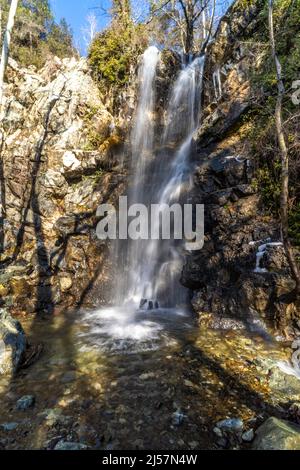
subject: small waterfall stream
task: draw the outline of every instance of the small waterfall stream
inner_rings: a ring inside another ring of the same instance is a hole
[[[162,210],[162,217],[166,216],[167,206],[180,201],[183,192],[188,190],[190,183],[190,172],[188,160],[191,151],[193,136],[199,122],[200,100],[204,57],[198,58],[183,68],[173,87],[170,97],[166,118],[165,128],[161,142],[154,138],[153,132],[154,126],[153,120],[155,103],[154,89],[155,85],[155,72],[159,59],[159,51],[154,47],[150,47],[145,51],[139,77],[140,89],[138,106],[132,136],[132,160],[133,186],[129,194],[129,203],[142,203],[150,209],[150,204],[159,204]],[[160,306],[169,308],[181,306],[186,303],[185,290],[179,283],[179,277],[182,264],[182,260],[179,254],[180,243],[175,244],[173,240],[165,240],[157,239],[143,240],[130,241],[126,261],[127,277],[121,272],[118,283],[121,287],[124,302],[132,302],[137,309],[140,305],[147,308]],[[151,229],[158,233],[161,228],[161,218],[154,220],[156,226]],[[163,150],[156,150],[158,145]]]
[[[160,138],[156,123],[156,79],[160,58],[160,51],[152,45],[144,52],[138,73],[138,102],[131,134],[131,161],[129,183],[127,197],[128,208],[134,204],[143,204],[151,212],[151,204],[158,204],[162,215],[153,220],[149,232],[161,233],[163,219],[169,215],[169,206],[175,203],[183,204],[187,193],[191,186],[191,169],[189,160],[193,147],[193,135],[199,125],[201,108],[201,97],[204,60],[204,56],[199,57],[183,66],[171,89],[165,117],[165,124]],[[152,348],[155,341],[163,337],[169,341],[167,332],[171,329],[184,329],[190,325],[182,319],[189,317],[187,291],[179,282],[183,262],[184,240],[164,239],[160,236],[155,238],[132,240],[118,240],[115,252],[117,273],[114,285],[114,306],[86,315],[85,319],[95,334],[102,337],[100,343],[116,349],[130,349],[138,343],[144,349]],[[176,325],[177,318],[181,326]]]

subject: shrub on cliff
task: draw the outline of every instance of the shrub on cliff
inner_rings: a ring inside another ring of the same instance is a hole
[[[94,74],[98,81],[100,88],[103,93],[109,92],[112,88],[116,91],[128,83],[130,75],[131,66],[135,65],[138,57],[143,51],[147,44],[147,38],[143,24],[136,25],[131,22],[129,24],[123,25],[114,23],[107,29],[97,35],[90,46],[89,53],[89,61],[92,67]]]

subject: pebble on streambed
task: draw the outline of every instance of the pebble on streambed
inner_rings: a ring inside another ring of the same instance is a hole
[[[70,442],[61,440],[55,445],[54,450],[67,451],[86,450],[88,449],[88,446],[84,444],[76,442]]]
[[[26,395],[22,397],[17,401],[16,406],[17,410],[25,411],[26,410],[33,407],[35,403],[35,397],[32,395]]]

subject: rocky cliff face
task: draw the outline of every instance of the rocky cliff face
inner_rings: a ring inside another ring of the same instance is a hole
[[[31,69],[23,69],[10,60],[7,79],[4,133],[1,150],[1,197],[2,215],[0,219],[1,253],[0,294],[3,302],[14,310],[31,312],[105,303],[109,300],[108,289],[112,283],[111,262],[107,244],[98,240],[95,231],[97,222],[96,209],[101,202],[115,202],[126,186],[126,171],[119,164],[121,154],[124,160],[124,143],[135,101],[135,80],[119,97],[122,104],[117,116],[111,115],[90,75],[85,59],[53,59],[38,73]],[[252,91],[250,76],[261,60],[259,46],[249,39],[261,25],[258,13],[261,6],[259,0],[247,9],[234,5],[231,12],[221,20],[215,39],[209,46],[206,56],[202,124],[198,131],[196,142],[193,202],[205,203],[205,244],[203,250],[188,255],[182,274],[182,283],[192,291],[192,304],[199,318],[218,328],[239,327],[241,322],[253,325],[263,319],[284,329],[287,323],[298,320],[300,309],[296,304],[283,305],[280,301],[281,296],[291,291],[294,285],[280,241],[279,222],[266,213],[259,193],[254,184],[255,164],[246,131],[247,121],[244,117],[261,99]],[[179,56],[164,50],[157,79],[157,114],[162,120],[170,86],[180,67]]]
[[[279,299],[293,289],[294,285],[280,240],[280,223],[265,211],[259,192],[254,183],[255,171],[254,159],[246,131],[247,121],[244,117],[260,99],[259,95],[255,99],[251,87],[250,76],[260,60],[259,45],[247,40],[261,25],[258,13],[260,6],[258,2],[247,10],[238,8],[238,2],[233,8],[233,14],[222,19],[214,41],[209,47],[206,57],[203,120],[197,136],[196,169],[194,177],[193,201],[205,204],[205,243],[202,251],[188,255],[183,271],[181,282],[192,290],[192,304],[200,319],[217,328],[238,328],[242,322],[251,328],[265,320],[283,330],[292,321],[297,322],[300,312],[300,306],[295,304],[283,304]]]
[[[94,299],[98,303],[104,300],[108,277],[109,261],[106,255],[107,246],[98,240],[95,233],[96,223],[96,208],[103,202],[114,201],[123,187],[125,175],[118,166],[118,155],[122,140],[121,120],[112,116],[103,103],[97,87],[91,77],[85,60],[66,59],[62,60],[56,58],[49,61],[40,72],[20,68],[14,61],[10,61],[8,70],[4,127],[5,131],[2,141],[1,156],[1,235],[2,247],[1,254],[0,291],[2,302],[12,306],[14,310],[39,311],[48,311],[60,306],[76,306],[89,303],[89,293],[93,285],[101,284]]]

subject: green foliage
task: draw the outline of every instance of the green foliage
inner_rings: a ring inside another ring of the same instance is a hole
[[[80,181],[85,181],[87,180],[91,182],[92,187],[95,187],[101,180],[106,172],[101,168],[99,168],[91,175],[86,175],[82,176],[82,180]]]
[[[252,6],[257,3],[257,0],[240,0],[236,2],[235,2],[232,7],[233,11],[236,11],[242,9],[247,9],[251,7]]]
[[[130,67],[136,63],[137,58],[144,48],[147,42],[144,32],[144,25],[135,25],[132,23],[125,25],[117,25],[115,22],[111,27],[97,35],[90,47],[89,54],[89,61],[96,76],[99,82],[100,89],[104,92],[109,92],[113,87],[115,91],[127,84],[130,76]]]
[[[274,15],[275,31],[276,51],[282,66],[283,77],[286,89],[289,89],[293,81],[299,79],[300,73],[300,0],[278,0],[274,2]],[[260,14],[262,27],[256,31],[255,39],[261,43],[265,43],[261,65],[255,78],[258,85],[264,87],[265,92],[275,93],[276,84],[276,75],[273,60],[270,52],[268,22],[268,1],[265,0],[263,9]]]
[[[255,189],[260,191],[265,206],[272,212],[278,214],[279,209],[280,205],[280,199],[281,189],[280,178],[281,164],[277,160],[273,166],[265,166],[258,169],[256,173],[256,177],[253,182]]]
[[[62,19],[58,25],[55,21],[50,6],[49,0],[20,0],[18,6],[12,38],[11,56],[24,66],[34,65],[38,68],[42,67],[49,56],[53,54],[61,58],[74,55],[74,49],[72,43],[72,33],[65,19]],[[7,23],[9,4],[6,0],[0,0],[0,5],[2,9],[2,25]]]
[[[87,135],[88,140],[86,145],[85,146],[85,150],[91,151],[94,150],[98,150],[103,143],[104,141],[103,136],[96,131],[94,130],[90,130],[88,136]]]

